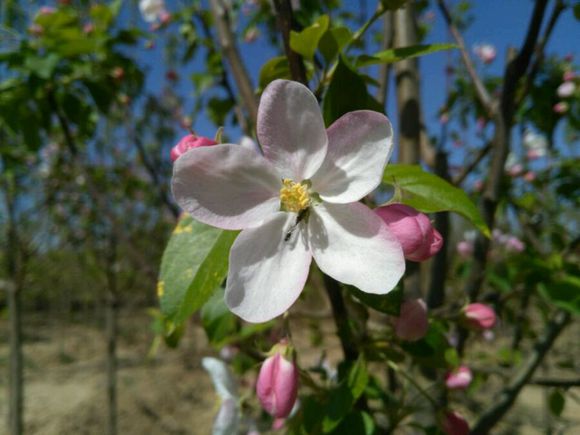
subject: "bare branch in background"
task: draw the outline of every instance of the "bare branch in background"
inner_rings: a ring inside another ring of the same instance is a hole
[[[290,48],[290,32],[293,28],[292,21],[292,10],[290,0],[274,0],[273,2],[276,12],[279,29],[282,35],[285,53],[288,60],[291,75],[293,79],[307,85],[308,83],[306,75],[306,70],[301,56]]]
[[[210,0],[210,4],[212,15],[214,19],[218,35],[219,44],[230,66],[237,87],[249,116],[252,125],[256,125],[257,120],[258,104],[251,81],[236,44],[236,40],[231,29],[228,17],[228,11],[227,7],[222,0]]]
[[[511,382],[503,389],[494,403],[490,408],[484,411],[471,432],[471,435],[481,435],[488,434],[495,425],[509,410],[515,402],[519,394],[523,388],[529,381],[540,364],[554,343],[556,339],[568,323],[570,319],[569,313],[562,311],[558,311],[555,316],[548,324],[542,337],[539,338],[527,360],[517,374],[513,377]]]
[[[463,169],[461,173],[456,176],[453,180],[453,185],[459,186],[465,179],[479,164],[488,153],[491,149],[491,143],[487,143],[484,147],[480,149],[473,161],[466,165]]]
[[[472,81],[475,87],[478,99],[490,116],[491,117],[496,111],[495,103],[485,87],[481,79],[477,73],[475,67],[464,42],[462,35],[454,24],[449,10],[444,1],[445,0],[438,0],[439,8],[455,41],[459,48],[463,62]]]
[[[382,63],[379,67],[378,81],[379,85],[376,96],[377,101],[383,106],[385,105],[388,98],[388,91],[391,72],[392,68],[392,64],[388,63]],[[383,17],[383,33],[381,49],[384,50],[392,49],[394,46],[394,36],[393,13],[389,11]]]

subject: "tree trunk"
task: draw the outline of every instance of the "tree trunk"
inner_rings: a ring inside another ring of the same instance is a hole
[[[23,365],[22,342],[21,301],[22,280],[21,271],[20,242],[18,232],[14,198],[13,194],[14,185],[7,185],[5,191],[6,207],[8,220],[7,231],[7,245],[6,258],[8,282],[7,290],[10,332],[9,337],[10,354],[9,359],[9,430],[12,435],[19,435],[23,433]]]
[[[106,358],[107,390],[108,415],[107,430],[108,435],[117,435],[117,357],[116,353],[117,343],[117,316],[118,304],[116,274],[116,243],[112,237],[107,257],[106,274],[107,288],[105,314],[106,326],[106,339],[107,343]]]

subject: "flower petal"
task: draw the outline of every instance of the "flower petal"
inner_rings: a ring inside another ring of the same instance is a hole
[[[326,152],[328,140],[319,106],[315,97],[309,89],[300,83],[284,80],[276,80],[269,84],[263,93],[260,101],[257,125],[257,134],[265,156],[270,161],[275,165],[284,178],[289,178],[297,182],[310,178],[318,170],[324,159]]]
[[[268,161],[255,153],[238,145],[224,144],[211,147],[202,147],[193,149],[185,153],[175,162],[172,183],[173,195],[180,206],[197,220],[216,227],[227,229],[241,229],[258,224],[279,210],[279,190],[282,182],[276,171]]]
[[[393,136],[390,121],[383,115],[377,112],[361,110],[345,114],[331,125],[327,130],[328,138],[328,149],[325,161],[312,179],[313,189],[319,193],[323,200],[334,203],[350,203],[360,199],[375,189],[381,181],[384,169],[393,149]]]
[[[311,257],[305,241],[305,227],[303,222],[294,228],[297,214],[280,212],[261,226],[244,230],[237,238],[230,251],[229,270],[225,298],[226,303],[230,310],[248,322],[258,323],[267,321],[281,314],[291,306],[301,293],[308,275]]]
[[[394,288],[404,273],[405,264],[401,245],[391,233],[385,223],[365,205],[358,203],[335,205],[327,202],[312,208],[308,223],[308,241],[315,260],[322,271],[340,282],[353,285],[368,293],[385,294]]]

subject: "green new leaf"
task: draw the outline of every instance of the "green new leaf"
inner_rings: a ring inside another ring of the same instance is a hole
[[[334,72],[323,102],[323,114],[324,120],[327,126],[348,112],[356,110],[372,110],[383,113],[383,107],[368,93],[366,84],[364,78],[350,67],[343,57],[341,57]],[[345,88],[348,88],[348,92],[345,92]]]
[[[435,43],[437,44],[421,45],[417,45],[390,49],[376,53],[372,55],[362,55],[357,58],[357,67],[361,67],[378,64],[385,64],[394,63],[399,61],[429,54],[444,50],[455,49],[458,45],[446,43]]]
[[[403,298],[403,291],[401,286],[397,287],[387,294],[381,295],[363,292],[353,286],[348,286],[349,291],[353,294],[354,297],[364,304],[380,312],[391,315],[396,316],[400,315],[400,308]]]
[[[352,39],[353,36],[351,31],[347,27],[339,26],[327,30],[319,41],[318,46],[320,52],[327,63],[330,63]]]
[[[395,164],[389,164],[383,175],[383,182],[394,186],[402,191],[403,195],[401,202],[425,213],[447,211],[456,212],[468,220],[484,234],[489,237],[491,232],[483,220],[477,208],[464,191],[453,186],[449,183],[436,175],[426,172],[419,165]]]
[[[566,310],[575,315],[580,315],[580,278],[569,275],[564,275],[564,276],[547,283],[540,283],[539,288],[540,294],[556,306]]]
[[[163,255],[158,288],[161,310],[164,316],[178,325],[199,309],[211,296],[215,290],[223,281],[227,275],[229,251],[237,235],[237,232],[220,230],[198,222],[187,216],[180,220],[170,239]]]
[[[300,32],[291,31],[290,38],[290,46],[293,51],[300,54],[306,59],[311,60],[314,56],[315,52],[320,40],[327,30],[329,25],[329,18],[327,15],[323,15],[314,23]]]
[[[259,74],[259,88],[263,89],[271,82],[277,79],[291,79],[291,76],[288,62],[286,56],[279,56],[271,59],[266,62],[262,67]]]

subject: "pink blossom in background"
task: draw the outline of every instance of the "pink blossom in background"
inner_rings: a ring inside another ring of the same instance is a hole
[[[474,243],[471,241],[463,240],[459,242],[458,241],[456,248],[457,251],[459,255],[463,258],[468,258],[473,254],[474,250]]]
[[[446,387],[451,390],[457,389],[462,390],[467,388],[471,383],[473,379],[473,375],[470,368],[467,366],[463,365],[452,371],[447,374],[445,380]]]
[[[521,175],[523,173],[524,169],[523,165],[520,163],[516,163],[507,170],[508,175],[510,175],[512,177],[517,177]]]
[[[396,318],[394,322],[395,333],[400,339],[408,341],[415,341],[424,337],[427,333],[429,327],[427,311],[427,307],[425,303],[422,299],[413,299],[402,302],[399,317]]]
[[[39,15],[50,15],[56,12],[56,10],[54,7],[48,6],[44,6],[40,8],[38,12]]]
[[[465,307],[462,312],[462,317],[465,324],[470,327],[477,330],[484,330],[493,328],[495,326],[497,319],[495,311],[487,305],[480,303],[472,303]]]
[[[28,28],[28,32],[32,35],[36,37],[37,37],[43,34],[44,30],[43,27],[35,23],[32,23]]]
[[[474,182],[474,189],[476,192],[480,192],[483,190],[484,184],[482,180],[480,179],[479,179]]]
[[[574,71],[568,70],[569,71],[565,71],[563,75],[563,81],[567,82],[575,79],[576,75]]]
[[[525,248],[525,244],[518,238],[514,236],[510,236],[507,240],[505,244],[506,248],[510,251],[517,252],[522,252]]]
[[[174,162],[182,155],[188,151],[194,148],[210,146],[218,144],[212,139],[206,137],[198,136],[191,134],[182,138],[172,149],[170,155],[171,160]]]
[[[406,259],[412,261],[418,262],[426,260],[437,253],[441,248],[443,244],[443,240],[440,234],[432,225],[427,215],[419,212],[411,207],[401,204],[392,204],[374,209],[374,211],[387,225],[390,230],[401,244]]]
[[[163,15],[167,13],[164,0],[139,0],[139,9],[143,18],[145,22],[151,23],[162,19]]]
[[[469,425],[465,418],[462,415],[455,411],[447,411],[444,416],[441,426],[446,435],[469,435],[470,431]]]
[[[563,114],[567,112],[569,108],[569,107],[568,103],[564,102],[557,102],[553,107],[554,112],[558,113],[559,114]]]
[[[493,45],[489,44],[479,44],[474,47],[474,52],[479,59],[485,64],[490,64],[496,59],[497,53],[496,49]]]
[[[95,31],[95,27],[93,23],[85,23],[83,27],[83,31],[85,34],[89,34]]]
[[[566,81],[560,85],[557,89],[557,93],[558,97],[562,98],[566,98],[570,97],[574,94],[576,87],[573,81]]]
[[[449,119],[449,114],[446,112],[442,112],[439,118],[439,120],[440,124],[444,125],[448,123]]]
[[[536,178],[536,176],[535,172],[531,171],[529,171],[525,173],[523,177],[525,181],[529,182],[533,182]]]
[[[288,416],[292,410],[296,401],[298,388],[298,369],[295,362],[286,360],[279,352],[265,360],[260,370],[256,387],[256,392],[262,406],[268,413],[277,418],[284,418]]]
[[[255,27],[250,27],[246,32],[244,36],[244,40],[246,43],[250,43],[255,42],[259,35],[259,29]]]

